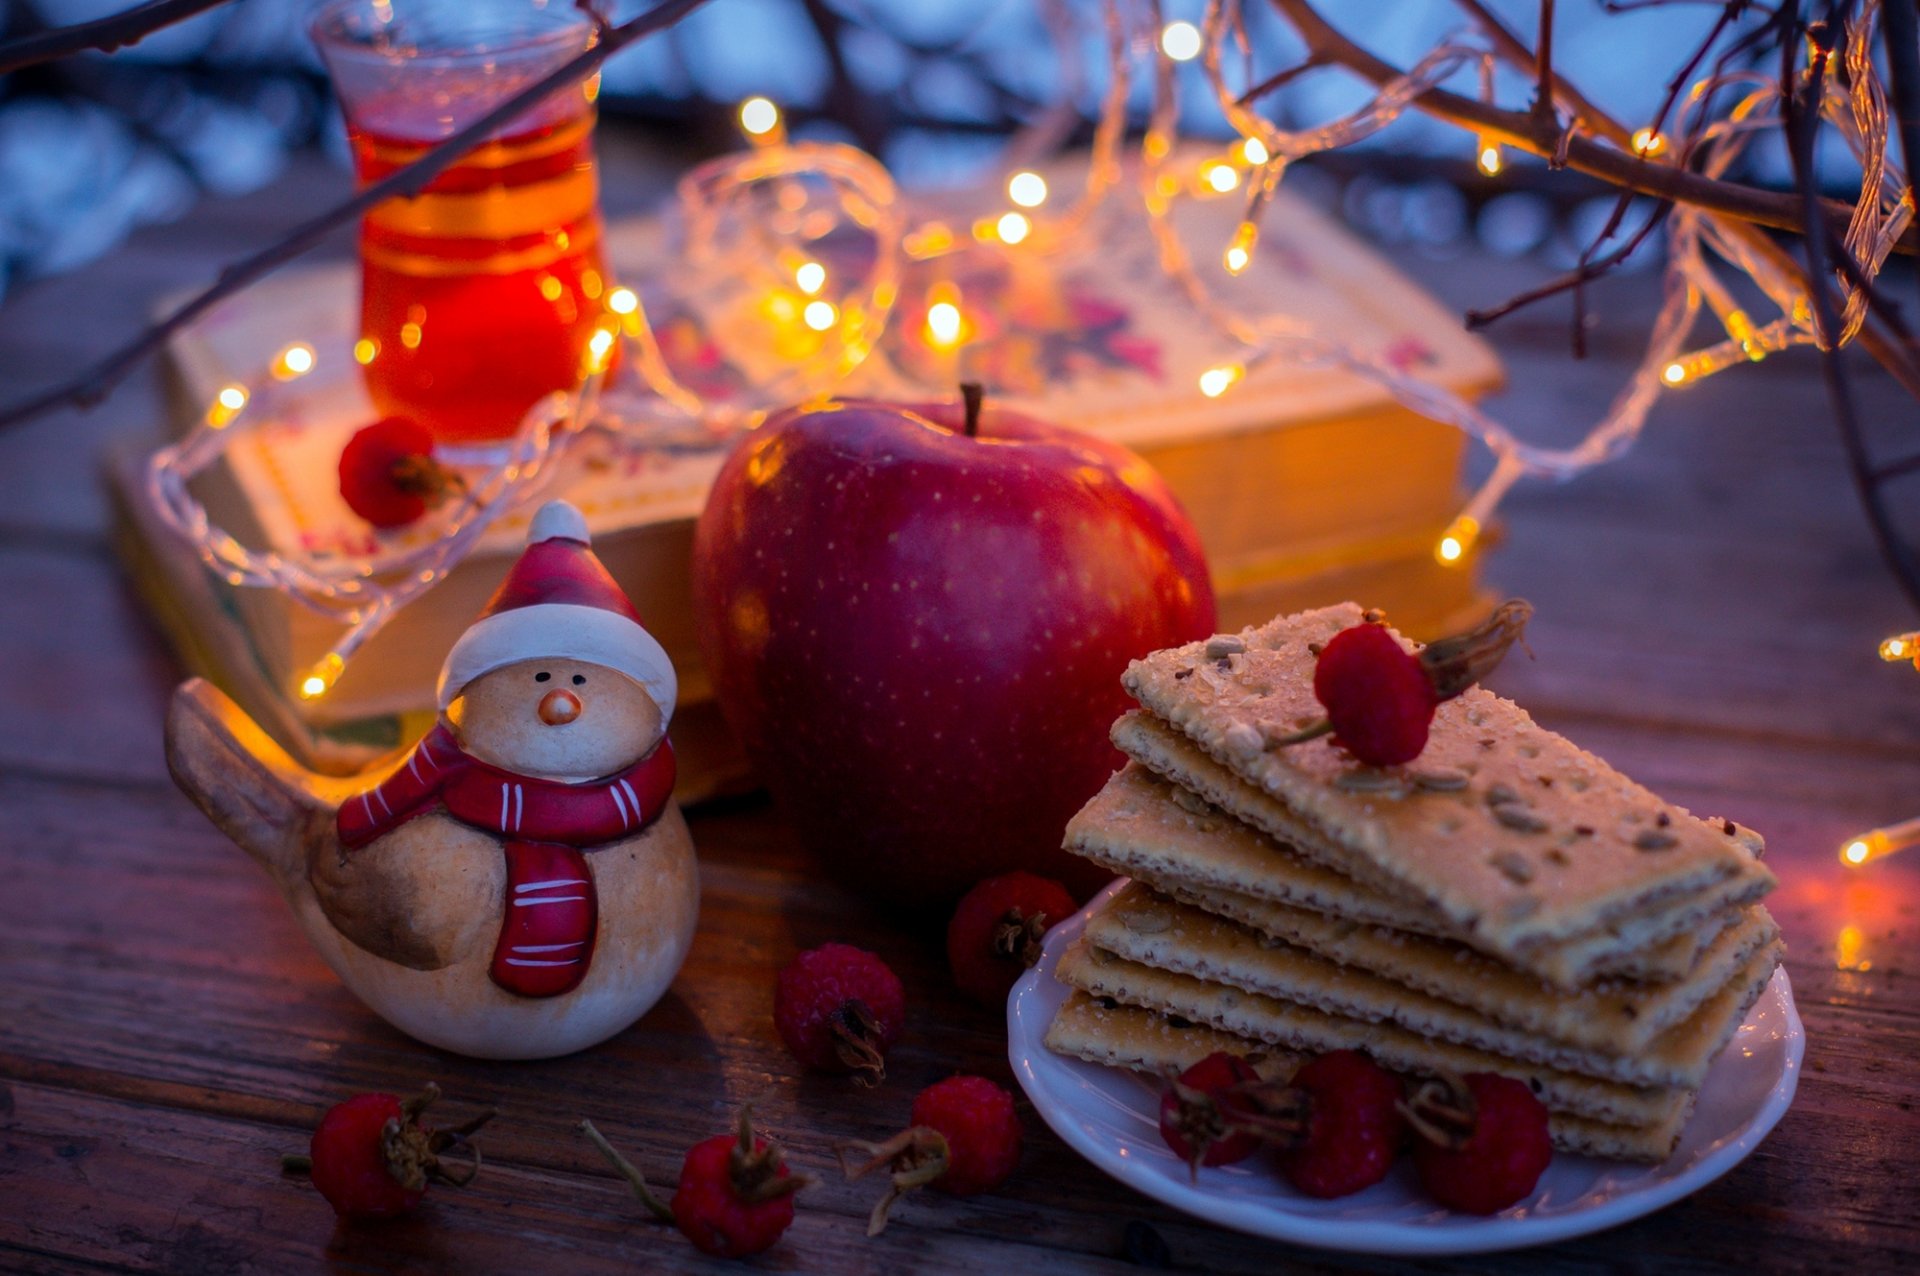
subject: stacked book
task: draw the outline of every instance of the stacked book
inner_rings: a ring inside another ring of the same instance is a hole
[[[1343,603],[1153,655],[1130,666],[1124,683],[1143,707],[1116,722],[1112,738],[1130,760],[1069,825],[1067,849],[1133,879],[1091,921],[1056,971],[1074,991],[1047,1033],[1052,1050],[1098,1063],[1170,1074],[1219,1049],[1248,1056],[1284,1079],[1298,1056],[1351,1048],[1413,1077],[1488,1072],[1523,1079],[1549,1109],[1556,1146],[1589,1155],[1658,1162],[1672,1152],[1709,1066],[1769,982],[1782,952],[1776,925],[1758,901],[1774,884],[1757,834],[1728,820],[1695,818],[1529,718],[1518,706],[1478,687],[1440,705],[1426,750],[1406,768],[1364,768],[1325,739],[1279,747],[1282,738],[1322,715],[1311,686],[1320,645],[1362,619],[1359,607]]]
[[[1153,465],[1185,504],[1203,544],[1226,626],[1358,594],[1378,600],[1417,633],[1443,633],[1481,612],[1476,549],[1443,565],[1433,551],[1459,506],[1463,435],[1395,403],[1377,386],[1339,368],[1267,363],[1227,394],[1209,398],[1197,388],[1201,372],[1231,355],[1158,267],[1158,247],[1130,199],[1112,200],[1082,251],[1020,259],[1018,271],[988,269],[984,247],[903,281],[898,319],[843,393],[908,401],[951,400],[961,379],[981,380],[997,402],[1128,445]],[[309,767],[350,775],[430,725],[439,662],[499,584],[525,539],[525,514],[502,517],[443,582],[372,638],[324,698],[303,700],[295,689],[341,637],[344,625],[279,591],[236,588],[161,525],[135,454],[110,469],[122,549],[135,581],[191,666],[220,685]],[[343,263],[285,272],[222,304],[169,347],[182,424],[197,420],[223,385],[260,382],[288,342],[304,340],[317,352],[312,373],[259,399],[219,465],[193,485],[214,524],[255,550],[353,563],[386,580],[395,556],[430,543],[441,531],[435,519],[377,536],[342,501],[336,463],[347,438],[374,415],[350,350],[357,332],[357,270]],[[673,725],[683,800],[736,786],[745,767],[716,707],[690,619],[692,531],[724,447],[637,450],[591,434],[571,448],[549,494],[563,494],[586,514],[597,551],[674,661],[682,694]],[[1502,373],[1489,347],[1429,296],[1324,214],[1282,192],[1268,214],[1260,255],[1242,276],[1217,279],[1224,296],[1257,312],[1280,308],[1310,328],[1470,397],[1497,387]],[[793,372],[745,318],[679,252],[672,218],[647,216],[610,224],[607,246],[616,277],[639,294],[675,373],[713,402],[736,409],[758,402],[762,385]],[[962,276],[978,330],[958,351],[932,349],[919,309]],[[1196,243],[1228,244],[1245,204],[1238,196],[1181,201],[1179,228]],[[920,211],[965,226],[1003,191],[931,195]],[[1070,167],[1052,176],[1061,191],[1074,184]]]

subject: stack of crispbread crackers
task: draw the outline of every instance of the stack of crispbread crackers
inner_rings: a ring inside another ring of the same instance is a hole
[[[1368,769],[1325,739],[1280,747],[1276,741],[1323,715],[1311,685],[1320,646],[1363,616],[1346,603],[1153,655],[1130,665],[1123,682],[1143,707],[1116,722],[1111,737],[1130,760],[1068,826],[1067,849],[1132,879],[1061,958],[1056,974],[1074,990],[1046,1036],[1052,1050],[1100,1063],[1170,1074],[1221,1048],[1257,1058],[1263,1071],[1287,1076],[1300,1056],[1353,1047],[1404,1074],[1496,1072],[1526,1080],[1550,1111],[1556,1146],[1587,1154],[1657,1162],[1672,1152],[1710,1063],[1768,983],[1782,952],[1775,923],[1756,901],[1775,885],[1756,834],[1727,820],[1701,820],[1662,800],[1478,686],[1439,706],[1426,750],[1405,768]]]

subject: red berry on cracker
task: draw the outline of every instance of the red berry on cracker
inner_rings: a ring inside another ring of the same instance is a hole
[[[803,1064],[819,1071],[852,1073],[860,1084],[875,1085],[885,1078],[884,1055],[904,1028],[904,991],[898,978],[877,955],[850,945],[830,943],[797,955],[777,976],[774,1009],[774,1024],[790,1052]]]
[[[439,1096],[438,1088],[430,1084],[422,1094],[404,1102],[395,1095],[379,1093],[359,1094],[329,1109],[312,1136],[309,1158],[286,1157],[286,1167],[306,1169],[314,1185],[343,1221],[376,1220],[404,1214],[420,1204],[431,1181],[462,1185],[471,1180],[479,1159],[455,1172],[442,1165],[438,1155],[464,1140],[494,1115],[489,1112],[455,1130],[436,1130],[419,1120],[427,1107]]]
[[[1002,1006],[1017,977],[1038,960],[1046,930],[1077,911],[1074,899],[1059,882],[1018,870],[980,881],[962,897],[947,927],[946,950],[954,982],[963,995],[985,1006]]]
[[[883,1167],[891,1170],[891,1190],[876,1206],[869,1220],[869,1236],[884,1230],[891,1205],[910,1190],[929,1185],[956,1196],[971,1196],[997,1188],[1011,1175],[1019,1159],[1023,1133],[1010,1092],[980,1076],[958,1075],[932,1085],[917,1095],[911,1111],[912,1126],[884,1143],[855,1145],[869,1159],[845,1166],[848,1177],[856,1179]]]
[[[1436,706],[1465,692],[1498,665],[1509,648],[1520,639],[1533,608],[1523,600],[1511,600],[1499,606],[1484,624],[1465,634],[1438,640],[1413,654],[1385,627],[1381,613],[1369,612],[1363,623],[1336,633],[1318,653],[1313,682],[1315,694],[1327,717],[1275,742],[1277,746],[1295,744],[1331,734],[1333,743],[1367,766],[1390,767],[1412,761],[1425,749]]]
[[[1407,1107],[1419,1140],[1415,1150],[1415,1163],[1426,1191],[1440,1204],[1465,1212],[1490,1215],[1528,1198],[1550,1161],[1552,1150],[1547,1109],[1523,1081],[1477,1072],[1463,1078],[1425,1082]]]
[[[458,475],[433,458],[434,440],[427,428],[407,418],[391,415],[358,430],[345,445],[339,461],[339,480],[342,497],[355,514],[379,529],[402,527],[415,521],[447,493],[465,485]]]

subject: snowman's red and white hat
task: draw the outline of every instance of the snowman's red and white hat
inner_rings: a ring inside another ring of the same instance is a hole
[[[539,658],[573,659],[609,668],[640,682],[658,706],[664,723],[671,718],[677,695],[677,678],[665,650],[644,626],[632,603],[591,549],[587,525],[578,509],[563,500],[543,505],[531,521],[526,548],[483,612],[454,645],[442,667],[437,690],[438,705],[443,711],[475,678],[510,664]]]

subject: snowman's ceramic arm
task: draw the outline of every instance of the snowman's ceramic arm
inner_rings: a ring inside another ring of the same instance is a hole
[[[226,695],[197,677],[182,684],[173,695],[166,723],[166,755],[173,778],[212,822],[263,865],[283,887],[305,880],[309,851],[316,838],[331,840],[335,806],[352,791],[353,783],[320,776],[299,765]]]

